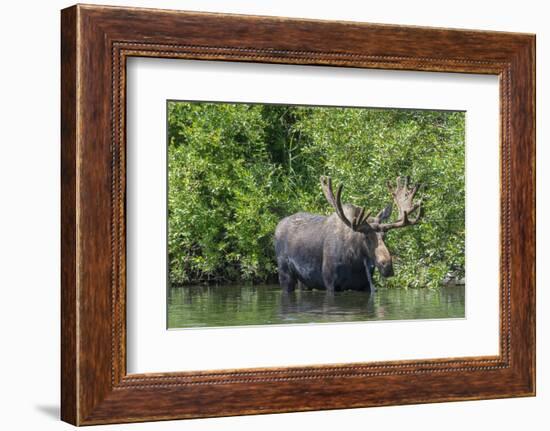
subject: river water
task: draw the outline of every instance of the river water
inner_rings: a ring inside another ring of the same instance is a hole
[[[325,291],[313,290],[299,290],[285,295],[278,285],[232,285],[230,286],[198,286],[172,287],[168,293],[168,328],[214,327],[277,324],[354,322],[361,321],[426,319],[441,318],[463,318],[465,314],[465,286],[448,286],[433,290],[427,289],[392,289],[382,288],[372,294],[354,291],[336,292],[329,296]]]

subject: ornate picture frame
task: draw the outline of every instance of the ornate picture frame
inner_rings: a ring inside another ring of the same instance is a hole
[[[63,9],[61,22],[62,82],[61,104],[62,234],[61,417],[66,422],[81,425],[345,408],[524,396],[535,395],[535,35],[356,23],[81,5]],[[126,59],[144,57],[331,66],[376,69],[468,73],[498,75],[500,85],[500,308],[499,355],[484,357],[471,356],[433,359],[264,368],[133,374],[126,372],[126,92]]]

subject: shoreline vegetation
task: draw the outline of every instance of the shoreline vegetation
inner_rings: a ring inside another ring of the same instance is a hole
[[[459,281],[464,279],[465,201],[465,112],[393,109],[318,107],[252,104],[181,102],[172,102],[168,104],[168,240],[169,282],[171,286],[253,284],[278,283],[273,246],[274,228],[283,217],[301,211],[329,216],[332,211],[322,194],[319,182],[319,175],[329,175],[338,183],[346,184],[342,201],[376,210],[391,202],[385,183],[407,174],[423,185],[424,218],[414,229],[389,232],[385,241],[394,258],[395,277],[384,279],[375,271],[376,287],[439,288],[443,282]]]
[[[250,287],[261,286],[278,283],[277,281],[264,283],[242,282],[237,282],[231,283],[209,283],[209,282],[177,284],[170,284],[168,289],[180,289],[202,287],[214,287],[233,286],[242,285]],[[458,279],[443,280],[438,287],[464,287],[466,283],[464,278]],[[318,289],[305,287],[299,283],[296,290],[315,291],[321,291],[325,289]],[[393,286],[390,288],[402,288],[406,289],[410,287],[405,286],[403,287]],[[352,291],[353,289],[338,290],[341,292]],[[425,288],[422,286],[418,286],[414,288]],[[382,288],[388,288],[387,286]]]

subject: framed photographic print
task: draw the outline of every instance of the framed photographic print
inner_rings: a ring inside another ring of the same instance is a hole
[[[534,35],[81,5],[62,10],[62,420],[80,425],[526,396],[535,395],[535,64]]]

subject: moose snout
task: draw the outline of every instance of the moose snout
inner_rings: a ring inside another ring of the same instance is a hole
[[[385,277],[390,277],[394,275],[393,266],[391,260],[390,261],[384,262],[379,264],[378,267],[380,274]]]

